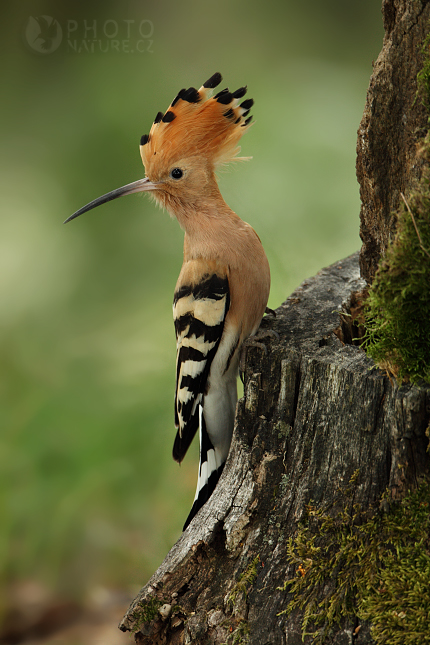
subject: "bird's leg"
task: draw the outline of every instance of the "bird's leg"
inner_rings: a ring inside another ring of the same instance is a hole
[[[276,316],[277,315],[275,310],[271,309],[268,307],[266,307],[265,312],[265,314],[269,314],[274,316],[275,318]]]

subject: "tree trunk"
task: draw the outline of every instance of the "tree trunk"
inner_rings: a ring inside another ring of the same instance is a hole
[[[417,144],[424,136],[428,128],[428,106],[424,106],[417,85],[417,76],[423,66],[423,46],[429,32],[430,6],[428,0],[383,0],[382,5],[385,33],[383,47],[374,67],[368,90],[365,108],[358,132],[357,149],[357,177],[360,185],[361,207],[361,224],[360,233],[363,243],[360,256],[361,275],[370,283],[373,279],[380,257],[384,254],[396,228],[393,213],[398,208],[400,196],[420,174],[420,165],[416,163]]]
[[[297,536],[310,508],[375,509],[387,487],[392,499],[400,498],[430,471],[427,431],[430,419],[430,387],[399,386],[375,368],[360,347],[351,343],[358,332],[350,315],[357,304],[357,294],[367,286],[362,275],[370,281],[396,225],[391,215],[400,194],[420,172],[414,164],[416,143],[427,127],[427,115],[419,102],[414,103],[421,53],[430,14],[430,5],[427,1],[383,0],[383,13],[386,32],[383,49],[376,63],[359,132],[357,167],[362,199],[361,219],[362,251],[323,270],[302,284],[273,315],[268,315],[261,324],[259,343],[248,346],[243,399],[239,401],[231,450],[220,482],[209,500],[132,603],[119,628],[134,633],[135,642],[154,645],[188,643],[219,645],[237,643],[298,645],[302,642],[303,612],[296,608],[285,614],[293,593],[283,583],[307,572],[293,561],[289,539]],[[323,643],[364,645],[371,642],[370,626],[348,614],[338,621]],[[324,582],[324,592],[329,598],[336,586],[337,571]]]
[[[357,470],[352,503],[367,508],[378,501],[387,485],[397,496],[415,484],[420,475],[429,471],[426,430],[430,416],[430,388],[399,387],[375,369],[359,347],[342,343],[341,338],[349,331],[346,323],[340,324],[339,312],[349,310],[351,296],[366,284],[359,277],[358,253],[320,272],[301,285],[276,312],[276,319],[268,315],[261,324],[263,332],[270,329],[278,333],[265,343],[266,349],[251,346],[248,350],[244,395],[239,403],[232,447],[223,475],[212,497],[172,549],[163,563],[133,602],[121,624],[120,629],[134,631],[136,642],[145,644],[178,643],[220,644],[228,642],[230,634],[246,633],[249,644],[301,644],[300,612],[288,617],[280,614],[292,598],[281,588],[287,578],[295,578],[295,568],[288,563],[286,547],[288,537],[294,535],[309,503],[331,505],[336,503],[338,489],[346,485]],[[351,620],[338,629],[336,640],[325,642],[348,643],[356,624]],[[363,626],[355,643],[371,643],[368,628]]]

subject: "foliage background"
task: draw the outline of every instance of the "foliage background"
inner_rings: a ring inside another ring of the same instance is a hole
[[[172,460],[175,341],[171,316],[172,296],[182,257],[182,231],[143,195],[112,202],[64,227],[61,221],[92,198],[143,176],[137,144],[159,110],[165,110],[180,87],[198,86],[218,70],[232,90],[246,83],[254,103],[255,125],[243,140],[242,151],[254,159],[220,175],[221,190],[228,204],[258,231],[270,260],[273,284],[269,306],[275,309],[303,279],[359,248],[359,200],[355,174],[355,141],[372,65],[381,47],[383,30],[378,1],[366,0],[231,2],[111,1],[86,5],[25,0],[1,6],[2,98],[1,102],[0,339],[0,564],[2,593],[16,580],[37,579],[64,596],[82,598],[95,586],[123,588],[131,592],[143,585],[179,535],[194,494],[197,466],[197,445],[180,469]],[[34,52],[24,36],[29,16],[53,15],[63,28],[63,42],[55,52],[45,55]],[[97,41],[110,48],[104,30],[107,19],[119,27],[120,51],[99,52]],[[127,53],[136,43],[141,20],[152,33],[142,52]],[[68,45],[67,25],[70,19],[79,24]],[[128,46],[125,20],[132,21]]]

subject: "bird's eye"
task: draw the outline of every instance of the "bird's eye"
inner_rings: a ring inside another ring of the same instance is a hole
[[[171,170],[170,175],[173,178],[177,180],[181,178],[183,175],[183,171],[179,168],[176,167]]]

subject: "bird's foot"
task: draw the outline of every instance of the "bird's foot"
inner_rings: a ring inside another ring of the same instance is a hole
[[[273,315],[275,317],[277,316],[276,311],[268,307],[266,307],[265,312],[265,314]]]
[[[248,337],[242,346],[241,351],[239,363],[239,372],[242,383],[245,370],[247,350],[251,347],[256,347],[264,351],[267,356],[268,352],[266,345],[261,341],[266,338],[273,338],[279,341],[280,337],[276,331],[269,329],[265,330],[259,330],[256,335]]]

